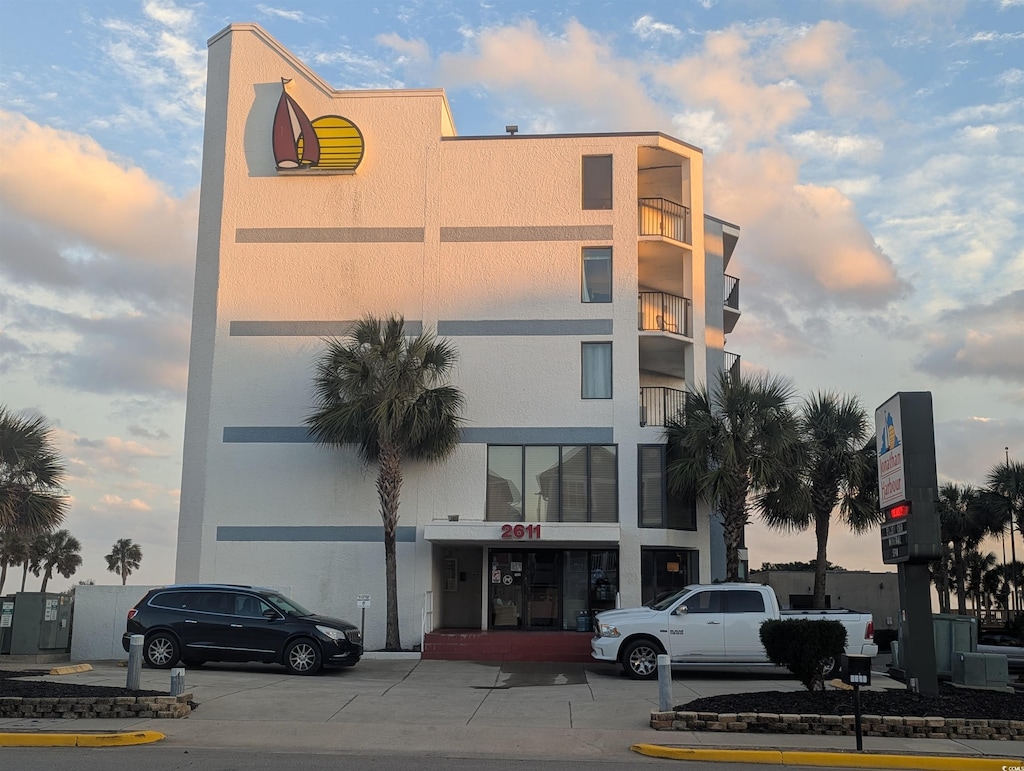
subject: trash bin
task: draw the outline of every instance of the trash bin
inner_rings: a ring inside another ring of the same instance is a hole
[[[576,619],[576,632],[591,632],[591,618],[589,612],[585,610],[578,612]]]

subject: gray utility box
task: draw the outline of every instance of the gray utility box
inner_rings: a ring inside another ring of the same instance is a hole
[[[14,602],[15,598],[14,595],[0,596],[0,654],[10,654],[13,623]]]
[[[975,652],[977,648],[978,633],[976,619],[972,616],[948,614],[932,614],[937,676],[943,679],[952,679],[955,658],[961,652]],[[892,665],[894,669],[906,670],[904,658],[904,637],[902,620],[898,629],[898,640],[893,647]]]
[[[963,652],[956,652],[953,657],[952,676],[952,683],[976,687],[1005,688],[1009,680],[1007,656],[999,654],[990,654]]]
[[[11,626],[4,631],[10,634],[10,648],[4,643],[4,652],[13,655],[28,655],[69,651],[72,609],[71,597],[54,593],[20,592],[15,595]]]

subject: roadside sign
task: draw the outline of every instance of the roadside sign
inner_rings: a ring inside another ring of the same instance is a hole
[[[366,608],[370,607],[371,600],[371,596],[368,594],[360,594],[356,596],[357,603],[357,607],[362,608]]]

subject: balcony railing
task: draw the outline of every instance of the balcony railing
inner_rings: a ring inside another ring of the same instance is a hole
[[[735,277],[725,274],[724,301],[725,306],[735,310],[739,310],[739,279]]]
[[[691,328],[691,319],[692,305],[690,299],[660,292],[639,292],[638,328],[642,331],[661,331],[688,337],[692,337]]]
[[[687,244],[691,243],[690,236],[690,209],[678,203],[662,198],[642,198],[638,199],[639,236],[662,236]]]
[[[682,390],[664,387],[640,387],[640,426],[665,426],[669,418],[676,418],[682,421],[682,416],[686,403],[687,393]]]
[[[727,376],[733,379],[738,379],[740,376],[741,356],[727,351],[723,353],[725,357],[724,369]]]

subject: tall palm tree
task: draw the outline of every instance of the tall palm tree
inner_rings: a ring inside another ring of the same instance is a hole
[[[315,410],[306,420],[311,435],[323,446],[356,445],[361,460],[378,468],[376,483],[384,532],[387,606],[386,650],[400,650],[397,580],[396,538],[404,458],[438,462],[450,456],[459,445],[464,397],[456,387],[447,384],[457,359],[455,347],[428,329],[417,337],[406,337],[402,316],[383,319],[367,316],[358,321],[346,340],[328,339],[326,349],[318,359],[314,378]]]
[[[32,573],[37,576],[42,572],[43,578],[40,591],[45,593],[47,584],[54,571],[66,578],[70,578],[82,564],[81,543],[68,531],[63,529],[39,535],[33,542],[32,549],[33,554]]]
[[[856,397],[828,392],[820,392],[805,399],[798,414],[799,446],[798,460],[784,484],[767,491],[758,498],[762,516],[769,527],[781,530],[805,530],[813,525],[816,539],[816,551],[812,607],[822,610],[825,606],[828,537],[833,514],[838,513],[843,523],[856,533],[862,533],[883,519],[877,504],[877,482],[874,438],[870,436],[868,415]]]
[[[1016,564],[1014,529],[1024,534],[1024,462],[1007,460],[991,468],[986,479],[986,487],[982,495],[982,505],[991,512],[1001,524],[1002,533],[1009,527],[1011,548],[1011,561]],[[1012,593],[1013,601],[1011,611],[1011,620],[1015,613],[1021,611],[1020,586],[1015,581]]]
[[[665,430],[668,462],[666,470],[667,484],[674,493],[695,496],[717,507],[722,518],[726,553],[726,576],[729,581],[739,580],[739,553],[746,525],[749,521],[748,494],[777,486],[795,459],[798,435],[796,419],[789,406],[794,390],[787,380],[767,374],[754,377],[733,377],[721,372],[712,386],[692,388],[681,417],[668,419]]]
[[[9,566],[19,566],[30,552],[30,542],[24,534],[16,530],[0,531],[0,593],[5,583]]]
[[[122,579],[122,585],[126,585],[127,577],[140,567],[142,556],[141,547],[130,539],[118,539],[112,548],[111,554],[105,555],[108,571],[119,574]]]
[[[937,508],[940,524],[940,537],[950,546],[952,558],[950,563],[958,602],[958,614],[967,614],[966,603],[968,595],[966,584],[967,578],[968,555],[973,552],[987,535],[998,531],[996,526],[981,505],[978,491],[970,485],[947,483],[940,488]]]
[[[20,417],[0,404],[0,529],[7,531],[16,529],[29,533],[38,533],[54,529],[63,522],[67,508],[67,498],[61,486],[65,475],[65,468],[58,452],[53,445],[51,431],[43,417]]]
[[[986,600],[987,596],[985,580],[985,575],[997,565],[997,558],[994,552],[983,553],[976,548],[971,550],[964,555],[965,588],[968,596],[971,598],[976,617],[981,624],[983,606],[988,607],[990,603]]]

